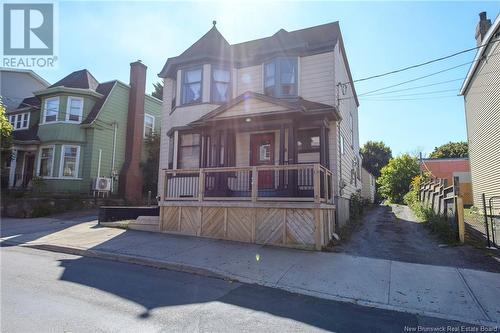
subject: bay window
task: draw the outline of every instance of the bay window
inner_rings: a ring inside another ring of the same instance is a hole
[[[79,123],[82,121],[83,113],[83,98],[75,97],[68,97],[66,121]]]
[[[182,169],[199,168],[200,141],[200,134],[179,134],[178,157],[178,168]]]
[[[78,178],[78,169],[80,150],[80,146],[64,145],[61,148],[60,177],[63,178]]]
[[[39,154],[38,173],[39,177],[52,177],[52,172],[54,161],[54,146],[49,146],[51,147],[41,147]]]
[[[57,118],[59,110],[59,97],[54,97],[56,98],[49,98],[45,100],[44,110],[43,117],[43,122],[46,123],[53,122],[57,121]]]
[[[212,66],[212,79],[211,86],[212,98],[212,102],[217,103],[221,103],[228,102],[230,97],[230,79],[231,75],[229,70]]]
[[[278,58],[270,62],[264,64],[264,92],[266,95],[278,97],[292,97],[297,96],[298,92],[297,85],[297,68],[298,66],[296,58]]]
[[[202,67],[197,67],[196,69],[182,70],[182,104],[186,104],[197,103],[201,102],[202,96]]]

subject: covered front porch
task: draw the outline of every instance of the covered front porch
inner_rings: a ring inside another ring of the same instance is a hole
[[[164,187],[160,200],[160,229],[164,231],[266,244],[270,244],[319,249],[328,242],[334,230],[335,209],[334,202],[334,175],[330,168],[330,143],[332,139],[330,129],[339,118],[333,107],[302,100],[271,103],[268,96],[251,96],[219,108],[186,127],[174,129],[171,133],[169,168],[164,170],[162,175]]]
[[[12,148],[11,160],[10,163],[8,185],[10,189],[28,189],[32,187],[32,180],[35,175],[36,163],[36,159],[38,148],[36,145],[17,145]]]

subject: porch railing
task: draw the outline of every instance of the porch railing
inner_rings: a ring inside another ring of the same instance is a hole
[[[189,169],[165,170],[165,186],[163,200],[217,200],[221,201],[232,200],[265,201],[304,201],[333,203],[333,176],[331,171],[319,164],[296,164],[294,165],[272,165],[266,166],[232,167]]]

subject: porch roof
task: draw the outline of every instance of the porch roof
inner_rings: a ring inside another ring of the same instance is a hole
[[[250,91],[244,93],[224,104],[193,122],[188,125],[194,127],[206,124],[218,120],[222,120],[243,118],[259,116],[267,116],[285,113],[299,113],[303,115],[322,114],[327,114],[333,120],[340,120],[341,116],[336,107],[321,103],[306,100],[300,97],[295,99],[281,99]],[[269,111],[235,113],[231,114],[230,111],[241,103],[247,103],[253,100],[260,101],[269,104]],[[224,113],[228,113],[226,117],[222,117]]]

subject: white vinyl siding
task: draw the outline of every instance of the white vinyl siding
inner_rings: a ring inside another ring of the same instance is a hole
[[[484,54],[488,61],[482,60],[475,73],[464,96],[471,173],[472,187],[474,205],[482,210],[482,193],[486,195],[487,200],[493,196],[500,196],[500,147],[500,74],[500,43],[494,43]]]

